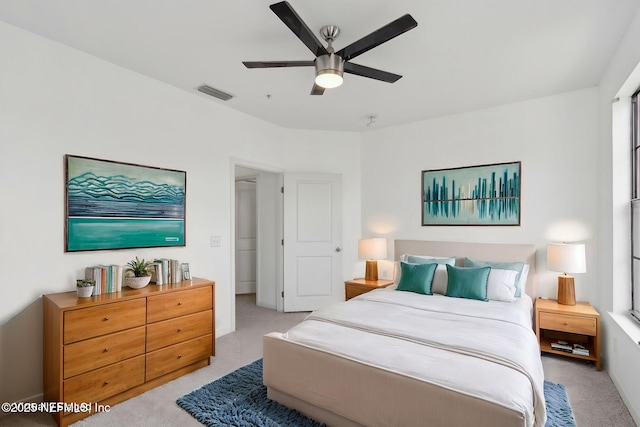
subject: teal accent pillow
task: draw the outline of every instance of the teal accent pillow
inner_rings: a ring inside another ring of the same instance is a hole
[[[488,277],[492,267],[459,267],[447,265],[448,282],[447,287],[446,296],[453,297],[472,299],[483,301],[488,301],[487,296]]]
[[[435,271],[438,265],[437,263],[427,264],[413,264],[401,262],[401,277],[396,290],[414,292],[427,295],[432,295],[431,287]]]
[[[433,263],[440,264],[448,264],[455,265],[455,257],[447,258],[427,258],[416,256],[409,255],[407,258],[407,263],[420,264],[429,264]]]
[[[515,282],[516,288],[515,294],[514,296],[518,298],[521,297],[521,287],[519,283],[521,274],[524,267],[524,263],[520,262],[497,262],[475,261],[465,257],[464,262],[464,267],[483,267],[487,266],[492,267],[498,269],[518,271]]]

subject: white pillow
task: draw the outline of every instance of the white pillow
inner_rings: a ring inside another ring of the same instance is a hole
[[[411,256],[417,258],[421,258],[427,260],[431,260],[435,259],[440,260],[446,259],[453,258],[453,262],[448,262],[448,264],[453,265],[455,264],[455,257],[446,257],[421,255],[405,254],[407,253],[400,255],[400,261],[405,263],[408,262],[408,258]]]
[[[527,278],[529,270],[529,264],[524,264],[524,266],[520,275],[520,278],[518,284],[518,288],[520,288],[521,292],[520,294],[523,295],[526,293],[526,286]]]
[[[511,270],[506,270],[491,268],[488,278],[487,287],[487,299],[492,300],[509,302],[513,302],[516,298],[514,297],[516,289],[515,283],[518,272]]]
[[[401,269],[398,261],[394,261],[394,274],[393,278],[394,282],[394,285],[397,285],[399,283],[401,274]]]
[[[433,279],[432,284],[432,293],[438,293],[444,295],[446,294],[448,279],[447,269],[445,264],[439,264],[435,270]]]

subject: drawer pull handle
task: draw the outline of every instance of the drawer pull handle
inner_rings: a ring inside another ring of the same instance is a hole
[[[109,316],[105,316],[104,321],[108,321],[109,320]]]
[[[105,348],[104,351],[104,352],[108,352],[109,350],[109,348]]]
[[[109,381],[105,381],[104,384],[104,385],[108,385],[109,383]]]
[[[182,328],[178,328],[177,332],[182,332]]]
[[[179,300],[178,305],[182,305],[182,302],[180,301]]]
[[[182,357],[181,353],[179,356],[178,354],[178,359],[182,358]]]
[[[564,325],[567,326],[570,324],[567,322],[565,322]]]

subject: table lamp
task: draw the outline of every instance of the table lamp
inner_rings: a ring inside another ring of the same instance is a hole
[[[365,280],[370,281],[378,281],[378,271],[377,260],[387,259],[387,243],[385,238],[371,238],[369,239],[360,239],[358,243],[358,258],[366,260]]]
[[[563,272],[558,278],[558,295],[557,300],[559,304],[568,305],[576,305],[574,281],[574,277],[568,273],[586,273],[585,244],[552,243],[547,245],[547,266],[549,270]]]

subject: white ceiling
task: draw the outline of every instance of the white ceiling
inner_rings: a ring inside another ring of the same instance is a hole
[[[595,86],[640,4],[639,0],[289,0],[290,4],[314,32],[328,24],[340,26],[341,34],[333,46],[338,50],[408,12],[419,23],[416,28],[356,58],[353,62],[403,75],[403,79],[391,84],[347,74],[343,85],[320,96],[309,95],[313,82],[314,68],[246,69],[240,61],[287,60],[312,60],[314,56],[268,7],[273,0],[0,0],[0,20],[56,41],[215,102],[288,128],[361,131],[499,105]],[[202,83],[234,95],[233,99],[223,102],[196,91]],[[373,114],[375,123],[368,125]]]

